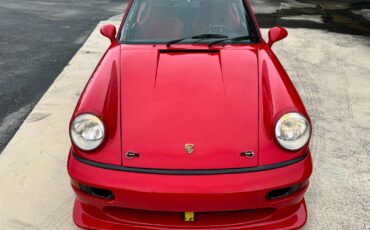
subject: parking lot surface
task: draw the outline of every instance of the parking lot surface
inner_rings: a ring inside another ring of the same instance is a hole
[[[0,26],[1,30],[0,41],[0,153],[26,117],[65,66],[84,42],[99,21],[104,20],[123,11],[123,0],[39,0],[35,1],[21,0],[0,0]]]

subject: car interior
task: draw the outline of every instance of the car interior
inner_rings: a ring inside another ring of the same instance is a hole
[[[162,41],[203,34],[215,33],[230,36],[245,36],[249,35],[245,8],[242,0],[150,0],[135,0],[123,26],[121,40],[124,41]]]

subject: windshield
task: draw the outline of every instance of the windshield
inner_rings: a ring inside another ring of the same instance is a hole
[[[122,43],[165,43],[173,40],[190,37],[202,34],[213,34],[224,35],[229,38],[245,36],[250,38],[249,43],[253,37],[253,25],[249,13],[243,0],[134,0],[122,28],[120,39]],[[190,43],[195,41],[186,39],[180,43]],[[206,39],[201,39],[208,42],[213,39],[218,39],[210,37]]]

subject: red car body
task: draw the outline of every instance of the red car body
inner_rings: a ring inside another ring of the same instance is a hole
[[[271,49],[273,42],[286,37],[285,29],[275,28],[270,31],[270,40],[267,44],[263,39],[253,44],[234,44],[209,46],[202,44],[178,44],[168,47],[164,44],[153,45],[139,44],[121,44],[115,37],[115,28],[105,26],[101,32],[110,38],[112,43],[94,72],[81,96],[72,118],[85,113],[96,114],[103,122],[106,130],[104,142],[95,150],[83,151],[73,144],[69,153],[68,170],[76,197],[73,218],[78,227],[93,229],[298,229],[306,223],[307,214],[304,196],[312,170],[311,155],[307,144],[297,151],[290,151],[281,147],[274,136],[275,125],[280,116],[288,112],[297,112],[309,119],[307,112],[292,82]],[[184,221],[184,212],[195,212],[195,221]],[[183,146],[188,143],[192,143],[192,154],[186,154]],[[240,154],[253,150],[254,156]],[[259,31],[256,21],[252,13],[254,23]]]

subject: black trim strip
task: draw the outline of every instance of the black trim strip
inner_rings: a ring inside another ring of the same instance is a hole
[[[219,50],[213,49],[166,49],[160,49],[159,52],[162,53],[219,53]]]
[[[101,163],[89,160],[78,156],[73,152],[74,158],[79,161],[88,165],[100,168],[118,171],[132,172],[139,173],[155,174],[170,175],[207,175],[228,174],[245,173],[262,171],[275,169],[291,165],[299,162],[303,160],[307,157],[307,153],[300,157],[287,161],[275,164],[254,167],[240,168],[218,169],[198,169],[194,170],[190,169],[162,169],[144,168],[128,167],[124,166]]]

